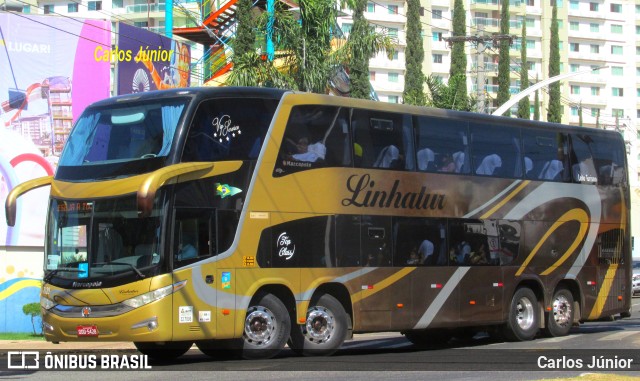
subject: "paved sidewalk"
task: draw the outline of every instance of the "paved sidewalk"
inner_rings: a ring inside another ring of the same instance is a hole
[[[0,350],[94,350],[125,349],[135,349],[134,343],[129,342],[63,342],[56,344],[42,340],[0,340]]]

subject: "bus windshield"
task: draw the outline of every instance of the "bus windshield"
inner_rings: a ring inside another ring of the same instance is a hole
[[[63,178],[76,179],[78,172],[86,172],[87,166],[91,166],[93,171],[99,166],[113,167],[119,169],[115,173],[122,175],[122,164],[140,161],[149,161],[163,163],[162,159],[168,157],[175,134],[188,99],[184,98],[150,100],[87,109],[78,120],[67,141],[59,162]],[[140,169],[134,172],[143,172],[146,170]]]
[[[63,280],[70,280],[82,283],[93,284],[97,281],[120,279],[128,282],[158,273],[159,268],[163,261],[163,254],[160,249],[161,211],[156,207],[148,218],[138,218],[135,197],[129,196],[110,200],[84,201],[67,201],[52,199],[49,209],[45,267],[45,277],[50,281],[53,277]]]

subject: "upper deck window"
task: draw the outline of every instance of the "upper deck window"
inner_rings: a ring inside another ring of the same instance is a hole
[[[297,106],[292,109],[287,125],[273,176],[280,176],[306,169],[322,167],[336,167],[351,166],[351,148],[348,124],[348,110],[342,108],[331,106],[306,105],[304,106]]]
[[[278,100],[257,98],[253,99],[221,98],[202,102],[198,107],[187,136],[182,157],[182,162],[204,161],[254,160],[258,157],[268,129],[278,103]]]

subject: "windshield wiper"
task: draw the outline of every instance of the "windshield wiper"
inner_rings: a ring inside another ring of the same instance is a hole
[[[107,264],[125,265],[131,267],[131,268],[140,278],[141,279],[145,278],[145,276],[138,268],[131,264],[130,263],[113,261],[114,262],[108,262]]]
[[[80,272],[84,272],[87,270],[81,270],[77,268],[59,268],[52,270],[47,274],[44,276],[43,281],[46,283],[50,282],[50,281],[54,275],[58,273],[60,271],[74,272],[78,273]]]

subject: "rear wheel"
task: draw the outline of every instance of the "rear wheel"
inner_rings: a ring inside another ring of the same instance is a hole
[[[504,331],[505,336],[508,340],[515,341],[525,341],[533,339],[537,334],[539,326],[539,314],[537,296],[528,288],[519,288],[514,294],[510,306],[508,319]]]
[[[180,342],[168,342],[164,343],[148,342],[134,342],[134,344],[139,351],[154,360],[172,360],[178,358],[189,350],[194,342],[187,341],[189,342],[178,341]]]
[[[277,355],[284,347],[290,335],[291,327],[291,322],[289,314],[285,306],[280,299],[271,294],[267,294],[262,297],[253,305],[249,307],[245,318],[244,329],[241,346],[241,353],[243,358],[248,359],[262,359],[271,358]]]
[[[291,332],[290,347],[294,352],[305,356],[322,355],[331,355],[340,348],[347,336],[349,324],[349,318],[341,303],[331,295],[325,294],[320,297],[317,302],[308,309],[307,316],[305,324],[293,328]]]
[[[554,294],[552,301],[552,310],[548,313],[547,326],[545,330],[547,334],[553,337],[564,336],[568,334],[572,326],[574,317],[574,301],[573,296],[569,290],[560,287]]]

